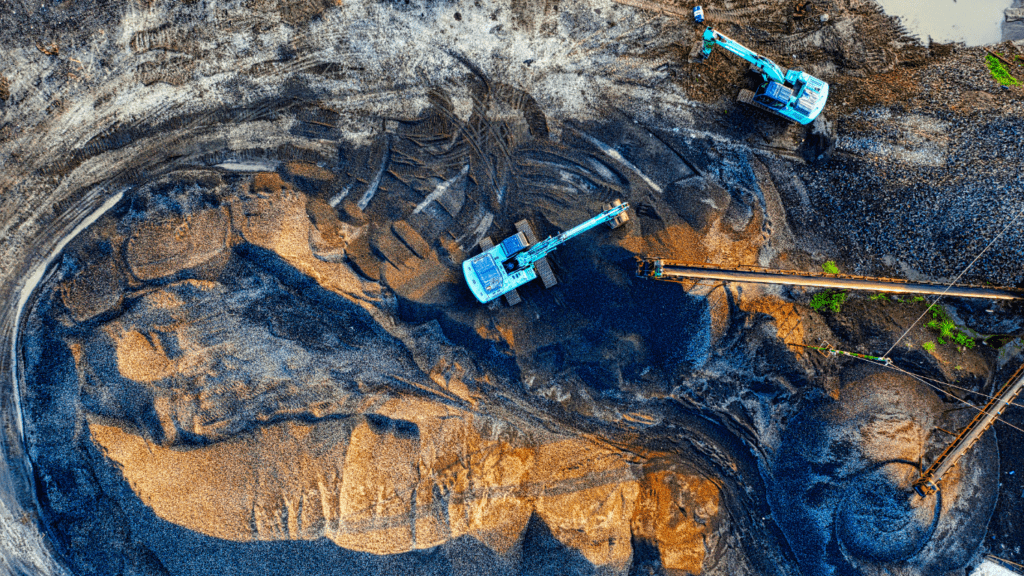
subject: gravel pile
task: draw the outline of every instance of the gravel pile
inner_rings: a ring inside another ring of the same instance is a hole
[[[1024,159],[1024,110],[1019,89],[1001,89],[988,75],[981,49],[963,50],[950,58],[921,69],[906,71],[922,88],[912,102],[883,101],[839,120],[839,137],[860,145],[843,149],[824,165],[802,167],[797,170],[806,183],[810,202],[823,229],[816,231],[839,245],[847,269],[858,273],[906,275],[908,268],[936,281],[952,280],[966,268],[992,240],[997,239],[960,281],[1018,286],[1024,279],[1020,263],[1024,254],[1024,187],[1019,168]],[[939,163],[923,153],[942,151]],[[922,131],[918,125],[923,117],[930,128]]]

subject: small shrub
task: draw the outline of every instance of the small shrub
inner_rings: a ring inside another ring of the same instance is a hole
[[[873,295],[869,298],[872,300],[881,301],[889,301],[889,298],[887,294],[883,293],[878,293]]]
[[[926,299],[922,296],[918,295],[913,297],[912,296],[911,302],[920,302],[925,300]]]
[[[929,352],[934,350],[936,346],[934,342],[930,341],[929,341],[922,344],[922,348],[927,351],[929,351]]]
[[[834,313],[840,312],[841,308],[847,297],[847,293],[830,290],[826,290],[814,294],[810,303],[810,307],[816,311],[820,312],[826,308]]]
[[[820,265],[823,271],[828,274],[839,274],[839,269],[834,260],[829,260]]]
[[[976,344],[975,340],[959,331],[951,316],[943,308],[936,305],[931,305],[928,310],[932,316],[932,320],[925,323],[925,327],[935,330],[939,333],[937,339],[938,343],[943,345],[951,341],[964,349],[972,349]]]
[[[829,296],[829,291],[825,290],[827,291],[819,292],[813,295],[809,306],[816,311],[820,312],[824,308],[828,306]]]
[[[840,312],[841,305],[844,303],[847,297],[847,292],[841,292],[834,295],[831,303],[830,304],[830,308],[832,311],[837,313]]]

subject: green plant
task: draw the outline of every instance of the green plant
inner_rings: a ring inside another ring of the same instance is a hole
[[[925,350],[930,352],[930,351],[934,350],[936,346],[934,342],[930,341],[929,341],[922,344],[922,348]]]
[[[820,312],[826,308],[834,313],[840,312],[841,308],[847,297],[847,293],[830,290],[826,290],[814,294],[810,303],[810,307],[816,311]]]
[[[829,260],[820,265],[823,271],[828,274],[839,274],[839,269],[834,260]]]
[[[918,295],[912,297],[911,302],[920,302],[925,300],[926,299],[922,296]]]
[[[939,326],[940,337],[945,338],[953,338],[956,327],[955,323],[949,319],[943,319]]]
[[[1017,79],[1012,76],[1001,61],[993,55],[990,54],[986,56],[986,63],[989,70],[994,79],[1002,85],[1007,86],[1013,86],[1022,84]]]
[[[883,293],[878,293],[871,296],[870,297],[871,300],[882,301],[889,301],[889,298],[887,294]]]
[[[954,335],[953,339],[958,345],[962,346],[967,349],[973,348],[976,344],[975,340],[959,332]]]
[[[950,315],[942,307],[935,305],[931,305],[928,309],[932,316],[932,320],[928,321],[924,326],[935,330],[939,333],[937,339],[940,344],[946,344],[950,340],[965,349],[972,349],[976,344],[975,340],[958,330],[955,323]]]

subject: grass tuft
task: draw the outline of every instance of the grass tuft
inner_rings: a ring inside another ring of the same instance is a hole
[[[994,79],[1002,85],[1007,86],[1014,86],[1019,85],[1022,83],[1011,75],[1004,64],[997,58],[990,54],[986,56],[987,67]]]
[[[957,328],[955,323],[943,307],[932,304],[928,310],[932,314],[932,319],[925,324],[926,327],[935,330],[939,333],[937,339],[940,344],[946,344],[951,341],[964,349],[972,349],[976,344],[975,340],[961,332]]]

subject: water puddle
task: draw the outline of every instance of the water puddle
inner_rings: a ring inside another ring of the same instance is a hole
[[[961,42],[974,46],[997,43],[1003,39],[1004,10],[1011,8],[1012,0],[876,0],[883,8],[887,14],[900,17],[904,25],[912,32],[917,34],[925,44],[930,36],[936,43]]]

